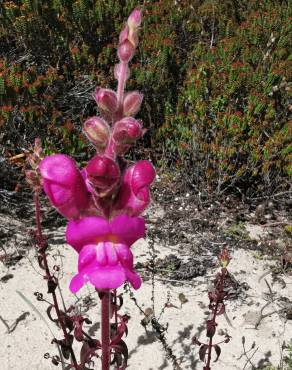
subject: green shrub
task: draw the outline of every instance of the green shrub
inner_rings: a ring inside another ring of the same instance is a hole
[[[292,59],[288,56],[291,31],[291,10],[286,5],[267,1],[255,6],[257,2],[249,1],[249,8],[241,12],[241,21],[230,15],[225,7],[227,2],[213,1],[205,2],[199,9],[196,16],[202,19],[213,19],[213,36],[211,30],[204,32],[204,24],[201,31],[204,39],[194,43],[186,61],[187,70],[185,79],[181,87],[177,107],[165,107],[165,121],[158,131],[167,151],[171,153],[176,152],[180,161],[189,161],[197,182],[201,181],[212,189],[216,188],[219,192],[223,187],[234,185],[246,187],[259,182],[261,190],[273,188],[278,185],[282,176],[291,175],[291,134],[292,126],[289,120],[291,92]],[[206,41],[206,32],[209,36]]]
[[[132,75],[128,88],[142,90],[146,96],[140,116],[148,130],[142,144],[131,154],[137,156],[144,146],[150,146],[152,159],[159,164],[184,171],[200,190],[218,191],[235,186],[244,189],[251,186],[260,191],[269,191],[283,183],[283,178],[291,175],[291,104],[291,70],[292,58],[289,53],[291,6],[289,2],[268,0],[260,1],[208,0],[191,2],[180,0],[175,7],[173,0],[149,1],[79,0],[75,1],[63,0],[44,1],[36,0],[2,1],[0,5],[0,128],[3,132],[2,139],[14,155],[25,147],[38,135],[44,138],[48,152],[61,149],[80,158],[87,153],[80,128],[84,119],[96,113],[95,103],[87,101],[96,85],[112,87],[115,83],[112,71],[117,60],[115,47],[121,22],[135,5],[144,4],[144,13],[139,50],[132,63]]]

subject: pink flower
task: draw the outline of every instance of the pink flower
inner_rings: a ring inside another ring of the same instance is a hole
[[[102,155],[96,155],[90,160],[84,170],[86,177],[86,182],[95,190],[98,195],[102,197],[108,195],[113,192],[118,183],[120,179],[120,171],[118,166],[116,162],[110,158],[106,156]]]
[[[45,157],[41,162],[39,167],[43,183],[43,187],[52,205],[67,219],[78,219],[85,216],[101,214],[102,212],[108,216],[125,213],[131,216],[137,216],[142,213],[149,203],[150,199],[150,192],[149,188],[155,177],[155,171],[151,163],[145,160],[137,163],[126,169],[121,181],[119,167],[116,162],[109,158],[101,155],[97,155],[90,160],[85,168],[80,172],[75,163],[71,158],[60,153]],[[98,200],[115,193],[117,194],[112,199],[112,205],[105,203],[103,210],[103,205]],[[93,197],[98,202],[93,202]]]
[[[134,28],[135,29],[139,27],[141,23],[142,19],[142,11],[140,9],[136,8],[137,9],[134,9],[128,18],[127,23],[128,27],[130,28]]]
[[[143,212],[149,204],[150,200],[150,192],[149,188],[155,177],[155,172],[154,168],[150,162],[146,160],[142,160],[126,169],[124,174],[118,196],[115,202],[113,209],[116,214],[121,213],[126,213],[132,216],[136,216]]]
[[[119,45],[118,49],[118,53],[119,59],[123,62],[128,63],[132,58],[134,54],[135,50],[133,45],[127,38],[124,42]]]
[[[83,131],[89,140],[90,141],[95,145],[97,150],[100,152],[105,148],[108,142],[108,140],[110,136],[110,128],[106,121],[101,118],[97,117],[91,117],[84,122],[83,127]]]
[[[71,281],[70,285],[70,289],[74,294],[88,281],[98,289],[116,289],[128,280],[136,290],[141,286],[141,277],[133,270],[133,256],[130,247],[134,242],[144,236],[145,232],[145,223],[142,217],[130,217],[126,215],[120,215],[109,221],[101,217],[87,217],[77,221],[69,221],[66,232],[66,241],[79,253],[78,264],[78,272]]]
[[[72,219],[79,218],[89,206],[90,202],[90,194],[87,190],[85,183],[74,161],[66,155],[62,154],[55,154],[45,157],[40,163],[39,168],[43,181],[43,187],[45,192],[50,200],[51,204],[67,219]]]
[[[142,137],[143,133],[141,121],[135,119],[131,117],[126,117],[121,120],[115,123],[112,135],[115,145],[116,152],[121,155],[127,151],[135,141]]]
[[[123,104],[123,114],[126,116],[135,116],[136,114],[140,109],[143,98],[143,94],[142,94],[137,91],[133,91],[125,94]]]
[[[99,108],[99,110],[101,114],[105,119],[110,121],[112,117],[113,114],[117,111],[118,107],[118,102],[116,93],[113,90],[97,87],[94,94],[94,98]]]

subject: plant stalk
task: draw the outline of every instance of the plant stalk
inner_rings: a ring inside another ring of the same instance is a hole
[[[110,290],[104,290],[103,293],[101,300],[102,307],[101,308],[101,325],[102,345],[102,370],[109,370],[110,366]]]
[[[124,93],[125,86],[126,82],[127,64],[126,62],[121,62],[120,67],[120,73],[118,81],[117,95],[118,105],[119,109],[118,107],[119,112],[122,108]],[[122,113],[122,110],[121,112],[118,113]]]
[[[42,233],[41,220],[41,212],[40,205],[39,192],[37,189],[34,193],[35,212],[35,216],[37,231],[37,240],[39,251],[42,257],[43,262],[46,274],[46,280],[52,279],[52,276],[50,272],[46,254],[44,247],[45,241],[44,237]],[[71,344],[70,343],[69,336],[65,327],[62,315],[60,311],[58,302],[57,297],[55,291],[53,291],[52,294],[55,309],[59,324],[60,324],[62,331],[70,352],[72,362],[75,370],[80,370]]]
[[[213,337],[211,337],[209,338],[208,349],[208,353],[206,365],[204,368],[205,370],[211,369],[211,358],[213,343]],[[221,293],[224,289],[224,282],[225,276],[227,271],[226,268],[222,268],[221,271],[219,284],[218,291]],[[214,326],[216,322],[218,307],[220,302],[217,298],[216,302],[215,307],[213,311],[212,322],[212,323]]]

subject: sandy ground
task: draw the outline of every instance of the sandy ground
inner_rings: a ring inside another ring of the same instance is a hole
[[[277,262],[272,259],[260,257],[253,251],[239,249],[232,251],[232,259],[229,269],[239,282],[246,283],[249,289],[243,292],[239,298],[226,302],[226,312],[230,322],[223,315],[218,318],[218,326],[215,342],[223,341],[225,332],[232,337],[230,343],[221,345],[222,352],[218,361],[212,364],[212,370],[259,369],[270,363],[276,366],[280,363],[283,354],[281,348],[284,341],[289,342],[292,337],[292,321],[287,319],[287,312],[290,306],[289,299],[292,295],[291,277],[282,274],[279,280],[272,279],[271,269]],[[0,348],[1,370],[44,370],[57,368],[42,356],[48,351],[52,356],[58,353],[56,347],[51,342],[53,335],[60,338],[60,332],[46,316],[47,303],[37,301],[33,293],[37,291],[43,293],[45,298],[51,300],[45,289],[45,282],[40,275],[40,270],[35,260],[35,254],[32,248],[20,262],[10,268],[0,264],[0,331],[2,342]],[[203,365],[198,356],[198,348],[192,344],[192,336],[197,335],[201,341],[206,341],[204,323],[208,317],[208,287],[217,270],[209,269],[206,276],[197,277],[178,286],[173,282],[159,277],[155,278],[154,293],[151,279],[145,282],[139,291],[134,293],[138,303],[144,309],[152,306],[154,300],[155,314],[158,318],[169,296],[169,302],[174,306],[165,309],[159,322],[167,327],[166,338],[182,369],[203,369]],[[173,369],[171,362],[167,360],[162,345],[157,339],[149,324],[146,330],[140,323],[143,317],[126,292],[121,287],[120,292],[124,292],[124,305],[121,311],[131,316],[129,323],[129,336],[125,339],[129,349],[129,369],[142,370],[161,370]],[[53,236],[53,246],[50,250],[50,265],[61,264],[63,273],[60,277],[60,285],[67,305],[74,303],[84,310],[84,299],[91,300],[92,306],[86,314],[95,322],[99,320],[99,300],[91,286],[85,286],[77,296],[70,294],[67,287],[76,268],[77,256],[73,249],[63,243],[64,227],[49,231]],[[137,261],[144,262],[149,256],[149,247],[147,239],[138,241],[133,248]],[[155,248],[158,257],[164,257],[171,253],[180,253],[179,246],[167,247],[156,243]],[[21,292],[44,315],[46,323],[40,318],[38,313],[21,298],[17,291]],[[90,329],[90,325],[84,326],[99,338],[99,323]],[[178,295],[184,293],[188,301],[181,306]],[[250,363],[244,354],[242,340],[244,336],[246,350],[251,358]],[[258,238],[257,229],[252,237]],[[99,369],[98,359],[94,368]],[[261,314],[265,316],[260,320]],[[252,226],[249,232],[253,232]]]

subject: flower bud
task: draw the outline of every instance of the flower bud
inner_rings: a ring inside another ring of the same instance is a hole
[[[127,40],[129,31],[129,27],[126,25],[122,31],[120,32],[119,39],[119,44],[121,44],[125,41]]]
[[[127,63],[131,60],[134,54],[134,50],[135,51],[132,43],[127,39],[124,42],[119,45],[118,50],[118,56],[121,61]]]
[[[231,259],[228,248],[225,247],[220,253],[218,257],[219,263],[220,264],[222,268],[226,268],[228,265]]]
[[[131,117],[127,117],[115,123],[112,136],[117,146],[122,145],[132,144],[138,139],[142,136],[143,131],[142,130],[141,123],[137,120]]]
[[[128,36],[128,37],[129,42],[134,46],[132,47],[136,48],[138,44],[138,32],[135,30],[130,29]]]
[[[97,155],[90,160],[85,168],[87,178],[90,184],[97,192],[100,196],[104,196],[110,194],[118,183],[120,178],[120,171],[117,163],[110,158],[101,155]]]
[[[110,130],[109,126],[106,121],[98,117],[92,117],[90,118],[84,122],[83,127],[83,131],[89,140],[99,149],[104,149],[107,145],[110,134]]]
[[[39,157],[41,157],[42,152],[42,148],[41,139],[37,137],[36,139],[35,137],[34,148],[34,153]]]
[[[32,152],[28,155],[27,160],[32,169],[36,170],[38,168],[39,164],[42,159],[42,149],[41,142],[40,138],[36,138],[34,143],[34,147]]]
[[[116,80],[119,80],[120,76],[120,74],[121,64],[116,64],[114,68],[114,76]],[[130,71],[128,66],[126,66],[126,80],[128,80],[130,76]]]
[[[98,107],[102,110],[106,112],[113,113],[118,109],[118,103],[116,94],[113,90],[100,88],[97,88],[94,94],[94,97],[97,103]]]
[[[136,29],[140,26],[142,18],[142,12],[141,10],[136,8],[137,9],[134,9],[128,18],[127,23],[127,25],[130,27],[128,28]]]
[[[141,104],[143,99],[143,94],[142,94],[137,91],[133,91],[125,94],[125,95],[123,103],[123,112],[124,116],[135,116],[136,114],[140,109]]]
[[[26,170],[25,173],[26,180],[29,185],[34,189],[39,188],[41,185],[41,177],[38,171],[30,170]]]

